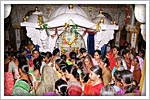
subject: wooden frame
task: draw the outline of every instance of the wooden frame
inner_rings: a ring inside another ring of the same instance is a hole
[[[130,28],[130,38],[131,48],[136,48],[138,36],[139,33],[137,29],[136,28],[132,28],[131,30]]]

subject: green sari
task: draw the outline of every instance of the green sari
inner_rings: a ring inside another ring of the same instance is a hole
[[[22,80],[18,79],[20,80],[17,80],[14,86],[12,93],[13,96],[31,96],[32,94],[30,92],[30,87],[28,83],[26,81]]]

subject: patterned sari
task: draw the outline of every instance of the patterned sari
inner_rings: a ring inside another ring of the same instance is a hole
[[[12,72],[5,72],[4,75],[4,96],[10,96],[12,94],[12,90],[14,86],[14,81]]]
[[[28,96],[33,94],[30,94],[29,90],[30,92],[30,87],[28,83],[26,81],[18,79],[15,84],[13,89],[12,94],[14,96]]]

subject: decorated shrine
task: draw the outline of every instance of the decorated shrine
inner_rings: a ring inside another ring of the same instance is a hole
[[[27,34],[31,39],[35,45],[39,45],[40,49],[40,51],[50,51],[52,52],[54,48],[59,48],[61,51],[61,53],[64,53],[68,51],[72,51],[72,50],[77,52],[81,48],[86,48],[88,49],[89,42],[88,37],[90,40],[90,45],[94,46],[89,48],[93,51],[96,49],[100,49],[103,45],[108,43],[108,41],[114,38],[113,33],[114,35],[114,30],[118,30],[118,26],[114,23],[113,23],[103,15],[101,9],[99,14],[95,19],[91,20],[84,11],[84,10],[79,7],[78,5],[74,5],[70,4],[71,5],[63,5],[61,6],[52,13],[49,18],[46,18],[43,13],[37,10],[38,8],[29,16],[25,16],[24,18],[24,22],[21,22],[21,26],[25,26],[27,30]],[[93,34],[91,38],[89,38],[89,34]],[[40,34],[41,35],[36,35],[36,34]]]

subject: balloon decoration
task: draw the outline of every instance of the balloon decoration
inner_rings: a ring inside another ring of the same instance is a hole
[[[136,4],[138,5],[135,5],[135,17],[137,20],[138,21],[141,23],[145,23],[146,21],[146,5],[142,4],[144,5],[140,4]]]
[[[7,4],[5,5],[4,6],[4,18],[6,18],[10,15],[11,9],[11,4]]]

